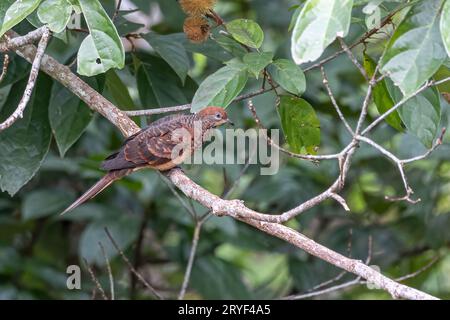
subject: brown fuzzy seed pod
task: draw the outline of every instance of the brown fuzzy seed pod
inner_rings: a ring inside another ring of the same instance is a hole
[[[216,0],[179,0],[180,5],[183,11],[189,15],[199,15],[204,14],[211,10],[214,6],[216,2]]]
[[[189,40],[195,43],[201,43],[207,40],[210,33],[210,27],[207,19],[206,19],[201,16],[190,16],[185,20],[183,28],[184,32]]]

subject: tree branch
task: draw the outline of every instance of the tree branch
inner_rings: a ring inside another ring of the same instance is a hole
[[[316,257],[365,279],[390,293],[394,298],[417,299],[437,299],[437,298],[415,289],[398,283],[388,278],[360,261],[348,258],[319,244],[300,233],[284,225],[255,220],[262,217],[266,218],[273,217],[272,215],[262,215],[248,208],[239,200],[224,200],[210,193],[192,181],[180,169],[174,169],[167,174],[171,181],[184,193],[189,197],[199,202],[214,213],[218,215],[227,215],[252,226],[261,231],[290,243]],[[93,109],[104,115],[110,122],[118,127],[125,136],[129,136],[140,129],[125,113],[121,111],[73,74],[69,69],[50,57],[45,55],[40,68],[65,86],[84,101]],[[332,196],[343,184],[350,165],[350,160],[356,149],[357,142],[354,138],[339,156],[341,172],[340,176],[330,189],[313,199],[292,210],[294,216],[300,211],[311,207]],[[15,51],[30,62],[36,50],[34,46],[28,45]],[[278,217],[277,222],[281,222]]]
[[[231,211],[234,209],[230,208],[225,214],[233,217],[275,237],[282,239],[315,256],[340,268],[359,276],[387,291],[395,298],[418,299],[436,299],[436,298],[420,291],[400,284],[384,276],[361,261],[348,258],[321,245],[292,229],[280,224],[257,221],[250,218],[246,218],[236,217]],[[168,175],[175,185],[189,197],[192,197],[206,207],[215,210],[218,201],[229,201],[222,200],[201,187],[188,178],[178,169],[173,169]]]
[[[78,77],[67,67],[61,64],[57,60],[45,54],[42,59],[41,70],[59,82],[82,100],[93,110],[101,114],[117,127],[125,136],[129,136],[139,131],[140,129],[128,116],[116,107],[109,101]],[[36,54],[36,47],[32,45],[25,45],[15,50],[17,54],[25,59],[29,62],[32,63]],[[8,31],[7,35],[11,37],[15,37],[18,35],[13,31]],[[14,39],[9,40],[13,41]]]
[[[326,89],[332,103],[339,117],[344,124],[346,128],[352,136],[354,136],[354,132],[353,130],[347,121],[338,104],[336,100],[329,84],[328,78],[326,74],[323,66],[321,66],[321,70],[323,81],[323,83]]]
[[[0,52],[4,52],[13,51],[17,49],[26,45],[31,44],[35,42],[43,37],[44,33],[48,32],[49,30],[47,26],[44,26],[34,30],[23,36],[18,36],[14,31],[10,31],[6,33],[6,35],[2,38],[6,39],[0,42]]]
[[[51,33],[49,29],[43,26],[42,36],[37,49],[36,53],[33,58],[32,66],[29,77],[28,82],[23,95],[19,104],[14,113],[9,117],[2,123],[0,125],[0,132],[8,128],[14,124],[17,120],[23,117],[23,114],[30,99],[34,89],[39,72],[43,56],[47,46]]]
[[[185,104],[177,106],[169,107],[158,108],[150,109],[139,110],[129,111],[124,112],[129,116],[142,116],[158,114],[174,112],[185,111],[191,109],[191,104]],[[274,90],[273,88],[264,89],[264,88],[257,91],[250,93],[241,95],[234,99],[232,103],[238,102],[249,99],[254,97]],[[275,89],[278,86],[274,86]]]

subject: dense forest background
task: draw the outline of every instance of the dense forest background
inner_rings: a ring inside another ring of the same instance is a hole
[[[114,275],[115,295],[117,299],[153,299],[154,295],[137,279],[105,234],[105,226],[136,270],[165,298],[177,298],[182,285],[194,237],[200,236],[186,297],[196,299],[270,299],[308,292],[321,283],[339,276],[331,285],[350,281],[355,277],[282,241],[273,238],[229,217],[209,217],[197,235],[191,213],[204,214],[207,210],[192,200],[175,196],[169,182],[154,171],[144,169],[115,184],[89,203],[62,217],[58,214],[104,174],[99,168],[100,161],[120,147],[123,137],[116,128],[56,82],[41,74],[24,118],[0,134],[1,187],[6,192],[0,193],[0,299],[90,299],[96,288],[85,265],[89,266],[109,295],[109,272],[99,242],[104,247]],[[390,160],[366,144],[361,144],[354,158],[342,196],[352,211],[346,212],[339,203],[329,200],[288,222],[289,226],[334,250],[356,259],[365,260],[393,279],[423,270],[403,283],[441,298],[450,298],[450,133],[445,134],[442,145],[426,159],[407,165],[406,170],[417,204],[386,201],[385,196],[402,195],[403,185],[399,172]],[[124,111],[190,104],[201,82],[243,49],[224,40],[216,41],[220,34],[216,28],[212,30],[213,38],[202,44],[191,44],[183,33],[184,14],[176,0],[126,0],[115,24],[126,48],[125,67],[83,79]],[[222,195],[238,180],[229,197],[243,199],[247,206],[263,212],[283,212],[318,194],[330,186],[339,174],[339,165],[334,161],[322,161],[318,164],[281,155],[281,170],[274,176],[261,176],[259,165],[183,165],[186,174],[213,194]],[[265,33],[261,50],[292,61],[290,24],[303,2],[292,0],[219,0],[214,10],[227,22],[244,17],[256,21]],[[324,86],[320,68],[306,73],[306,90],[302,97],[312,105],[320,121],[319,155],[339,152],[348,143],[349,135],[336,115]],[[368,83],[346,54],[342,54],[325,65],[331,89],[350,124],[356,125]],[[30,64],[16,54],[10,54],[11,60],[6,77],[0,84],[0,119],[4,120],[17,106],[27,82]],[[411,130],[396,129],[383,122],[370,137],[402,159],[422,154],[427,150],[422,137]],[[71,27],[51,39],[46,53],[76,70],[75,58],[86,33]],[[352,51],[363,64],[363,53],[375,59],[381,55],[399,21],[395,21]],[[359,284],[315,297],[319,299],[385,299],[391,297],[386,292]],[[271,91],[252,98],[265,127],[282,129],[276,106],[277,96]],[[163,40],[175,42],[185,51],[188,64],[175,70],[164,58],[164,54],[149,45],[158,35],[170,35]],[[370,1],[355,1],[347,44],[357,41],[368,29],[368,16],[363,10]],[[230,105],[227,109],[237,128],[257,127],[244,100]],[[82,290],[68,290],[66,267],[80,264],[82,271]],[[435,133],[450,125],[450,106],[441,95],[439,117]],[[40,24],[34,12],[13,29],[22,36]],[[378,1],[381,18],[401,5],[400,1]],[[261,79],[252,78],[241,93],[253,92],[261,88]],[[450,75],[449,57],[433,77],[441,79]],[[100,1],[111,18],[115,14],[116,1]],[[336,40],[322,53],[324,58],[341,49]],[[27,178],[14,170],[15,166],[34,172],[30,181],[23,186]],[[368,123],[380,114],[373,102],[369,108]],[[159,116],[133,118],[142,127]],[[439,87],[441,93],[450,92],[450,82]],[[129,13],[131,1],[138,11]],[[140,39],[134,34],[148,32]],[[81,29],[87,29],[83,19]],[[180,81],[180,71],[186,78]]]

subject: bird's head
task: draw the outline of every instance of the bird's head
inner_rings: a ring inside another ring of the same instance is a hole
[[[205,122],[207,127],[211,128],[220,126],[226,123],[233,125],[233,124],[228,117],[227,112],[222,108],[221,107],[209,106],[197,113],[197,117],[202,121]]]

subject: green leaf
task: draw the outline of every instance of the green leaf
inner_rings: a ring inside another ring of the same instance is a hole
[[[290,60],[284,59],[280,59],[273,62],[269,68],[271,74],[274,81],[278,83],[283,89],[289,92],[297,95],[301,95],[305,92],[306,88],[306,79],[304,74],[300,67]]]
[[[5,15],[8,8],[13,4],[14,0],[4,0],[0,1],[0,29],[1,31],[4,20]]]
[[[40,218],[53,214],[58,213],[71,203],[74,199],[74,195],[61,190],[55,189],[46,189],[29,193],[25,196],[22,207],[22,220],[28,220]]]
[[[123,68],[125,63],[125,53],[123,45],[116,29],[114,25],[98,0],[78,0],[90,31],[90,35],[85,38],[80,47],[78,54],[78,73],[82,75],[91,76],[106,72],[112,68]]]
[[[135,12],[135,10],[125,11],[121,10],[119,14],[114,21],[114,23],[118,32],[120,36],[124,36],[131,33],[134,33],[141,29],[145,27],[145,25],[143,24],[130,21],[123,17],[129,13]]]
[[[6,11],[4,15],[3,22],[1,26],[0,33],[0,37],[2,37],[6,31],[11,29],[18,24],[23,20],[37,8],[41,0],[21,0],[19,1],[15,1]],[[1,5],[0,10],[0,23],[1,21],[1,12],[5,5],[10,3],[11,1],[2,0],[3,4]]]
[[[82,12],[82,10],[80,4],[79,5],[78,0],[67,0],[71,3],[76,14],[81,14]]]
[[[444,45],[446,49],[448,55],[450,58],[450,1],[447,0],[444,5],[442,11],[440,25],[440,29]]]
[[[217,44],[235,57],[243,57],[248,51],[241,45],[232,38],[229,37],[222,34],[218,34],[218,35],[214,37],[215,41]]]
[[[114,70],[109,70],[106,74],[106,87],[111,95],[112,95],[113,99],[117,106],[123,110],[131,110],[135,109],[135,104],[129,93],[128,88]]]
[[[288,30],[290,32],[292,31],[301,12],[302,8],[303,7],[300,6],[296,7],[293,14],[289,25]]]
[[[191,112],[195,113],[208,106],[219,106],[226,108],[243,89],[248,79],[247,70],[245,69],[237,68],[232,65],[227,65],[206,78],[202,83],[196,93],[192,102]]]
[[[440,94],[437,88],[429,88],[420,94],[408,100],[404,105],[399,108],[399,114],[408,131],[417,137],[427,148],[431,148],[434,140],[439,130],[439,126],[441,117]],[[387,87],[391,96],[396,103],[400,102],[403,98],[401,91],[390,81],[387,82]]]
[[[248,53],[243,57],[243,61],[250,72],[258,79],[260,74],[262,70],[268,66],[273,60],[272,60],[274,55],[270,52],[265,52],[261,53],[257,52],[250,52],[252,53]]]
[[[85,258],[90,263],[95,263],[100,266],[104,265],[105,261],[98,243],[101,242],[105,249],[106,254],[110,259],[116,256],[117,252],[111,243],[105,232],[105,227],[107,228],[121,250],[124,250],[133,243],[138,235],[140,221],[136,215],[123,215],[111,208],[110,212],[110,216],[103,220],[96,221],[88,225],[86,229],[82,233],[79,244],[79,256]]]
[[[41,74],[36,84],[35,92],[32,96],[24,113],[22,118],[0,134],[0,171],[0,187],[2,191],[6,191],[12,196],[34,176],[40,167],[49,149],[51,138],[51,133],[50,126],[48,122],[48,107],[50,96],[52,82],[50,78]],[[0,115],[1,122],[14,112],[24,92],[27,81],[23,80],[14,84],[5,105],[2,109]]]
[[[202,257],[197,260],[192,271],[192,285],[204,298],[215,299],[251,299],[252,295],[244,283],[241,276],[240,269],[230,263],[215,257]]]
[[[58,33],[62,32],[66,27],[70,20],[73,9],[71,3],[66,0],[44,0],[38,9],[37,14],[41,22],[48,25],[48,26],[53,32]]]
[[[149,55],[139,55],[139,57],[142,61],[137,73],[137,79],[139,94],[142,102],[147,108],[155,106],[161,107],[165,107],[177,105],[186,104],[190,101],[186,96],[184,89],[179,78],[176,74],[166,62],[160,58]],[[189,80],[185,82],[188,84]]]
[[[300,98],[289,96],[281,96],[278,110],[284,134],[286,138],[291,150],[296,153],[304,153],[305,151],[311,154],[315,154],[316,150],[320,143],[320,122],[312,106],[306,101]]]
[[[403,21],[398,27],[391,39],[382,58],[381,65],[382,65],[381,72],[388,75],[401,90],[404,95],[410,95],[429,79],[439,68],[445,60],[447,56],[440,34],[439,27],[439,14],[442,4],[442,0],[430,0],[419,2],[411,8]]]
[[[63,157],[67,151],[80,137],[92,119],[92,112],[85,103],[59,83],[54,85],[52,91],[52,95],[49,107],[49,117],[50,123],[61,157]]]
[[[172,68],[177,74],[180,78],[184,86],[185,80],[190,67],[189,59],[185,49],[182,43],[178,41],[171,35],[164,36],[155,34],[156,33],[150,33],[143,37],[150,43],[153,48]]]
[[[351,19],[353,0],[308,0],[304,6],[297,19],[293,31],[291,42],[291,51],[294,61],[298,64],[300,64],[318,59],[329,45],[338,37],[345,37],[349,30]]]
[[[373,89],[373,96],[374,102],[380,114],[383,114],[392,108],[395,104],[389,93],[386,82],[386,78],[384,80],[378,83]],[[399,115],[396,110],[385,119],[388,124],[397,130],[403,132],[402,123]],[[376,64],[368,55],[364,55],[364,67],[369,77],[372,77],[374,73],[376,68]]]
[[[232,35],[234,39],[243,44],[249,47],[256,48],[260,48],[262,44],[264,39],[264,35],[263,31],[259,25],[255,22],[251,20],[245,19],[237,19],[227,23],[227,31]]]

